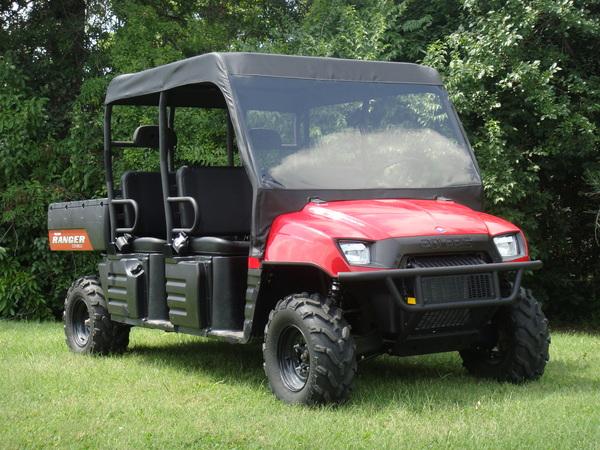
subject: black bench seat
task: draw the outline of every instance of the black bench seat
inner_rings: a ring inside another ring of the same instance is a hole
[[[249,249],[249,240],[242,240],[250,234],[250,230],[252,206],[252,188],[244,168],[240,167],[193,167],[183,166],[177,171],[176,178],[178,196],[192,197],[197,201],[199,217],[196,226],[190,234],[189,250],[194,253],[199,253],[223,255],[248,255]],[[180,204],[181,219],[181,226],[186,229],[192,226],[194,219],[194,211],[190,205],[184,203]]]

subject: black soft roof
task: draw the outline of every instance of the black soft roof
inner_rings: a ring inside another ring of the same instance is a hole
[[[442,85],[441,78],[435,69],[417,64],[388,62],[350,60],[344,59],[251,53],[208,53],[135,73],[117,76],[110,82],[104,103],[112,104],[157,105],[160,91],[171,90],[170,104],[187,106],[224,107],[222,94],[226,97],[230,91],[229,75],[264,76],[311,79],[377,82],[392,82]]]

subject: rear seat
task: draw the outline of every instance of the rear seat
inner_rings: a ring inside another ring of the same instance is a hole
[[[223,255],[247,255],[249,251],[249,240],[244,240],[250,233],[252,210],[252,188],[245,171],[242,167],[191,167],[183,166],[177,171],[176,180],[178,195],[193,197],[197,202],[199,209],[199,218],[196,228],[192,231],[189,243],[189,249],[195,253],[201,253]],[[186,228],[191,227],[194,219],[194,212],[190,205],[183,203],[180,208],[181,214],[181,227]]]
[[[257,158],[260,166],[265,167],[279,163],[285,155],[282,151],[282,142],[280,134],[275,130],[263,128],[253,128],[249,130],[249,137],[255,151],[255,158]]]
[[[124,198],[134,200],[138,203],[139,215],[134,238],[131,242],[131,249],[136,252],[162,252],[166,244],[166,225],[160,172],[141,172],[127,171],[122,175],[121,184]],[[133,221],[130,208],[125,208],[126,216],[129,223]],[[169,186],[175,185],[175,174],[169,174]]]

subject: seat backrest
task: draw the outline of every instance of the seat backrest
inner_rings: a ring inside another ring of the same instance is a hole
[[[250,234],[252,210],[252,188],[246,173],[243,167],[191,167],[183,166],[177,171],[176,178],[178,196],[189,196],[195,199],[199,208],[199,218],[198,225],[192,234],[199,236],[238,236]],[[190,206],[184,203],[181,206],[181,226],[189,229],[194,219],[194,212]]]
[[[252,144],[255,150],[259,151],[274,150],[279,150],[282,146],[282,140],[280,134],[276,130],[264,128],[254,128],[249,130],[249,136]]]
[[[254,157],[259,167],[264,171],[266,168],[278,165],[285,156],[285,154],[282,150],[282,140],[280,135],[276,130],[264,128],[254,128],[248,130],[250,139],[254,152],[253,151]]]
[[[155,149],[159,148],[159,125],[145,125],[143,126],[139,126],[134,132],[132,140],[134,146]],[[172,148],[177,145],[177,138],[175,132],[171,129],[167,127],[167,147]]]
[[[154,237],[162,239],[166,239],[166,225],[161,180],[161,176],[159,172],[141,172],[127,171],[122,175],[121,186],[124,198],[135,200],[138,204],[138,220],[135,235],[139,237]],[[132,217],[132,211],[127,207],[125,210],[127,220],[131,225]],[[174,185],[175,177],[172,173],[169,176],[169,185]]]

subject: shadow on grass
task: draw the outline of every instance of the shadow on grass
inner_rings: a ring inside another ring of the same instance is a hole
[[[381,357],[360,364],[354,391],[349,405],[381,408],[392,405],[400,405],[419,411],[426,407],[448,408],[473,404],[483,397],[492,402],[501,402],[525,393],[529,399],[542,398],[561,391],[576,392],[596,392],[600,387],[600,381],[580,374],[580,365],[575,361],[558,360],[549,362],[542,380],[518,385],[478,379],[468,374],[461,366],[460,358],[451,354],[405,358]],[[243,385],[251,388],[268,390],[262,366],[261,344],[233,345],[217,341],[200,341],[167,345],[135,345],[128,353],[129,357],[142,358],[144,364],[166,366],[192,374],[207,376],[216,381]]]
[[[262,369],[262,356],[260,344],[234,345],[219,341],[203,340],[166,345],[135,345],[128,351],[127,355],[143,358],[145,363],[167,366],[195,374],[201,374],[217,381],[224,380],[231,382],[242,382],[246,384],[259,385],[264,384],[264,373]]]

